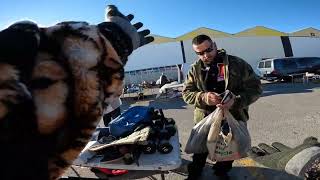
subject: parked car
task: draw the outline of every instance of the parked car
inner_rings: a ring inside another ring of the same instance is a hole
[[[257,71],[258,69],[258,73],[263,79],[270,80],[276,80],[274,79],[283,80],[291,80],[291,79],[290,75],[295,74],[301,74],[306,72],[320,74],[320,57],[288,57],[284,58],[273,58],[261,60],[258,64]]]

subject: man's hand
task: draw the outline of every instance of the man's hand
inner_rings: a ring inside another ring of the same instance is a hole
[[[222,102],[216,105],[218,107],[225,110],[229,110],[231,108],[235,101],[236,96],[230,91],[228,90],[227,89],[225,93],[229,94],[228,95],[225,99],[222,99]]]
[[[232,98],[226,102],[224,103],[220,103],[216,105],[218,107],[225,110],[229,110],[232,106],[234,104],[235,98],[234,97]]]
[[[150,34],[150,30],[146,29],[141,31],[137,31],[144,25],[140,22],[133,24],[131,22],[134,17],[132,14],[125,16],[113,5],[109,5],[106,9],[106,22],[98,24],[99,31],[110,41],[120,57],[124,61],[124,65],[126,62],[128,57],[132,52],[134,50],[142,46],[152,42],[155,39],[151,36],[147,36]]]
[[[131,22],[133,20],[134,16],[131,14],[125,16],[120,12],[118,10],[114,5],[108,5],[106,11],[106,21],[108,22],[112,22],[116,24],[131,38],[133,49],[134,50],[140,47],[153,41],[155,39],[154,38],[150,36],[146,36],[151,33],[148,29],[144,30],[138,32],[138,31],[143,25],[143,23],[139,22],[136,23],[132,25]]]
[[[206,92],[208,93],[204,93],[203,98],[204,102],[208,105],[210,106],[214,106],[220,103],[222,98],[219,96],[220,95],[214,92]]]

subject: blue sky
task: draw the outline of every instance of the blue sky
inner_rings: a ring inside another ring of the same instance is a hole
[[[200,27],[205,27],[231,33],[235,33],[258,25],[264,26],[286,32],[292,32],[309,27],[320,29],[320,0],[218,0],[142,0],[62,0],[34,0],[30,1],[24,0],[1,0],[0,11],[0,29],[3,29],[15,21],[26,19],[30,19],[35,21],[42,26],[52,25],[58,22],[67,20],[84,21],[94,24],[104,21],[104,10],[106,4],[115,4],[124,14],[133,13],[136,21],[140,21],[144,23],[146,27],[150,29],[152,34],[155,34],[170,37],[177,37]]]

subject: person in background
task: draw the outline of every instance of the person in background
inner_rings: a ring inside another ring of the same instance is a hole
[[[216,109],[217,106],[221,108],[229,110],[236,120],[247,121],[249,117],[248,111],[249,105],[256,101],[262,93],[262,89],[260,81],[250,65],[245,61],[238,57],[226,54],[226,50],[218,50],[215,42],[209,37],[205,35],[199,35],[193,39],[192,46],[199,59],[192,64],[185,81],[182,93],[183,98],[186,103],[195,105],[194,118],[195,123],[197,123]],[[188,165],[189,174],[188,179],[197,179],[201,174],[202,170],[205,165],[208,153],[202,154],[194,154],[192,163]],[[229,179],[228,172],[231,170],[233,161],[225,161],[221,162],[216,162],[213,167],[216,176],[217,176],[221,179]],[[237,96],[224,104],[219,103],[222,99],[219,94],[223,93],[228,89]]]
[[[167,77],[168,76],[163,75],[165,74],[163,72],[160,77],[160,88],[164,85],[168,83],[169,81]]]

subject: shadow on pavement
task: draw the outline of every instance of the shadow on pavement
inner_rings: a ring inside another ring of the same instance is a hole
[[[187,166],[191,161],[182,157],[182,163],[180,167],[174,170],[166,171],[161,172],[160,170],[146,171],[129,170],[127,174],[111,177],[103,173],[99,172],[87,167],[73,166],[66,172],[64,176],[67,179],[84,179],[105,179],[114,180],[137,179],[144,178],[144,180],[148,177],[148,179],[159,179],[162,172],[168,180],[173,179],[181,180],[186,179],[188,175]],[[235,180],[300,180],[304,178],[295,176],[279,170],[266,168],[259,165],[254,165],[250,163],[241,165],[235,161],[234,166],[229,173],[230,179]],[[202,172],[201,177],[197,180],[219,180],[214,174],[214,170],[212,168],[212,163],[207,162]],[[60,179],[65,179],[64,177]]]
[[[235,180],[269,180],[273,179],[284,180],[300,180],[304,178],[299,177],[289,174],[284,171],[260,167],[256,167],[250,166],[246,167],[238,166],[234,166],[229,173],[230,179]],[[203,170],[202,174],[199,180],[208,180],[206,179],[218,180],[218,178],[214,175],[214,171],[211,164],[207,163]],[[188,173],[187,170],[187,165],[190,161],[185,160],[184,165],[179,168],[180,169],[173,170],[170,172],[175,173],[181,175],[186,178]]]
[[[187,104],[184,102],[182,98],[175,98],[161,99],[157,99],[153,98],[155,99],[149,99],[146,101],[133,101],[125,100],[121,101],[124,103],[121,106],[121,110],[122,112],[128,109],[129,107],[139,105],[153,107],[156,109],[160,109],[160,108],[164,110],[169,109],[186,109]]]
[[[186,109],[187,104],[186,104],[182,98],[172,98],[170,99],[158,99],[152,100],[149,102],[149,106],[153,107],[157,109],[161,108],[162,109]]]
[[[276,180],[274,179],[281,180],[299,180],[303,179],[303,178],[292,175],[285,172],[273,169],[264,168],[260,167],[243,167],[237,166],[232,168],[232,169],[229,173],[230,179],[235,180]],[[89,172],[85,173],[83,168],[75,167],[76,174],[68,174],[66,177],[68,178],[60,178],[63,179],[67,179],[71,180],[72,179],[76,180],[85,179],[102,179],[117,180],[134,179],[138,179],[148,177],[148,179],[157,179],[161,171],[129,171],[129,173],[124,175],[111,177],[106,175],[102,173],[92,172],[89,167],[84,169]],[[185,165],[176,170],[172,170],[168,172],[163,172],[167,179],[183,179],[187,178],[186,163]],[[214,173],[210,164],[207,164],[203,170],[201,177],[197,180],[218,180]],[[91,172],[91,176],[87,173]]]
[[[263,84],[263,93],[261,97],[275,95],[279,94],[283,94],[302,93],[308,93],[312,92],[314,88],[320,88],[320,84],[310,83],[305,85],[301,83],[293,83],[295,84],[289,83],[271,83],[269,84]]]

